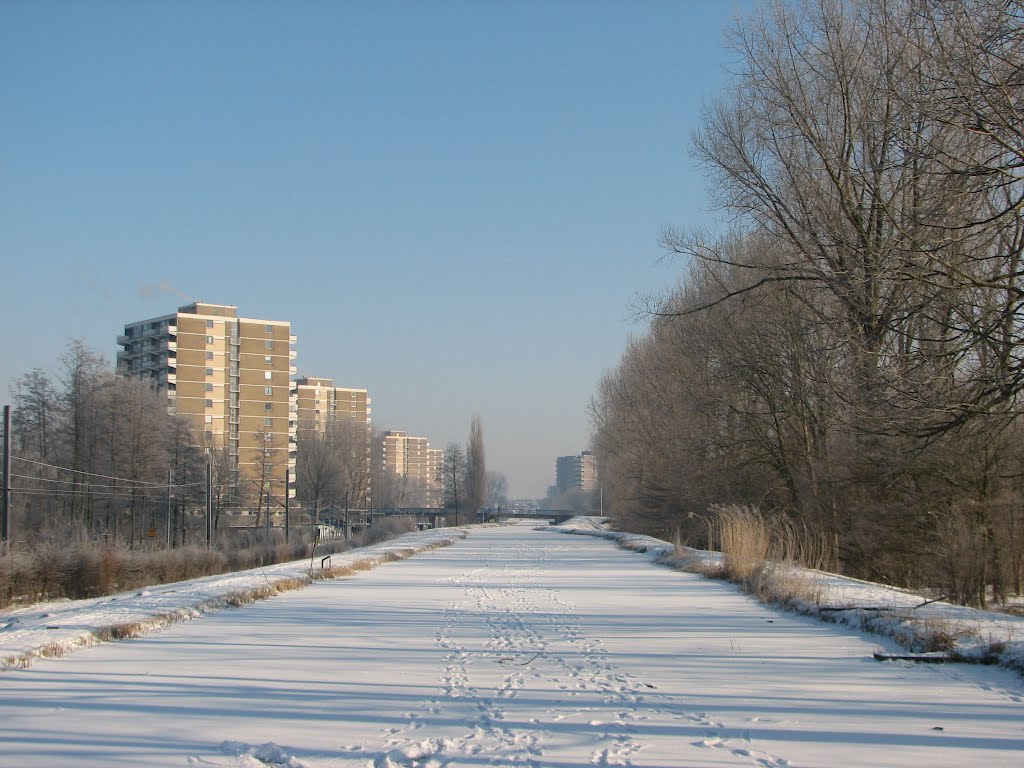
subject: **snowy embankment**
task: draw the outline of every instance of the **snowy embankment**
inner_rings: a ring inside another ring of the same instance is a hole
[[[0,670],[27,666],[34,657],[59,657],[77,648],[107,641],[136,636],[222,608],[252,602],[280,592],[305,586],[317,579],[338,577],[373,568],[382,563],[403,559],[425,550],[449,545],[468,536],[462,528],[442,528],[406,534],[396,539],[349,551],[219,575],[150,587],[140,590],[86,600],[63,600],[0,612]]]
[[[773,604],[832,623],[843,624],[894,639],[922,660],[948,660],[999,664],[1024,674],[1024,618],[937,601],[908,591],[824,572],[778,565],[785,577],[779,583],[796,580],[801,586],[795,594],[782,592],[773,595]],[[607,518],[577,517],[551,529],[565,533],[589,535],[615,540],[623,548],[646,554],[652,560],[684,570],[702,572],[721,563],[722,553],[689,549],[679,556],[673,544],[650,536],[606,530],[602,521]]]

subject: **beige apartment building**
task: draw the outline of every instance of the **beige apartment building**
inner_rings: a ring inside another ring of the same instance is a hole
[[[124,348],[117,354],[117,366],[123,373],[149,378],[158,390],[166,392],[170,411],[189,418],[197,444],[216,449],[226,448],[233,481],[243,498],[259,496],[260,484],[274,499],[283,499],[286,473],[294,470],[297,421],[293,362],[295,338],[287,321],[240,318],[236,306],[196,302],[179,308],[177,313],[127,324],[117,343]]]
[[[596,458],[591,451],[584,451],[578,455],[558,457],[556,461],[556,486],[559,493],[574,491],[590,492],[599,488]]]
[[[431,449],[427,438],[410,436],[405,431],[389,430],[382,434],[382,458],[384,466],[399,475],[415,482],[424,492],[424,506],[437,508],[441,506],[441,480],[443,468],[443,452],[439,449]]]
[[[335,387],[332,379],[319,377],[301,377],[296,382],[298,426],[300,430],[314,428],[323,430],[330,421],[341,419],[355,423],[369,429],[371,422],[371,400],[366,389]]]

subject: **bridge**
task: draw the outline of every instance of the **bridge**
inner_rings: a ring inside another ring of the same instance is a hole
[[[537,508],[531,511],[527,511],[511,509],[505,510],[499,508],[482,510],[480,514],[482,522],[504,522],[512,520],[545,520],[553,525],[561,524],[581,514],[573,510],[564,510]]]

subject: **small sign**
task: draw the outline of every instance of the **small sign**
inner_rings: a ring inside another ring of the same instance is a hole
[[[156,529],[154,528],[149,528],[147,534],[148,538],[155,538],[156,536]]]

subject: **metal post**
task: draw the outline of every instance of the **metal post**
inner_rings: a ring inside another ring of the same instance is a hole
[[[0,544],[5,550],[10,548],[11,527],[10,522],[10,477],[11,471],[10,438],[11,410],[9,405],[4,405],[3,410],[3,460],[2,483],[2,495],[0,495]]]

